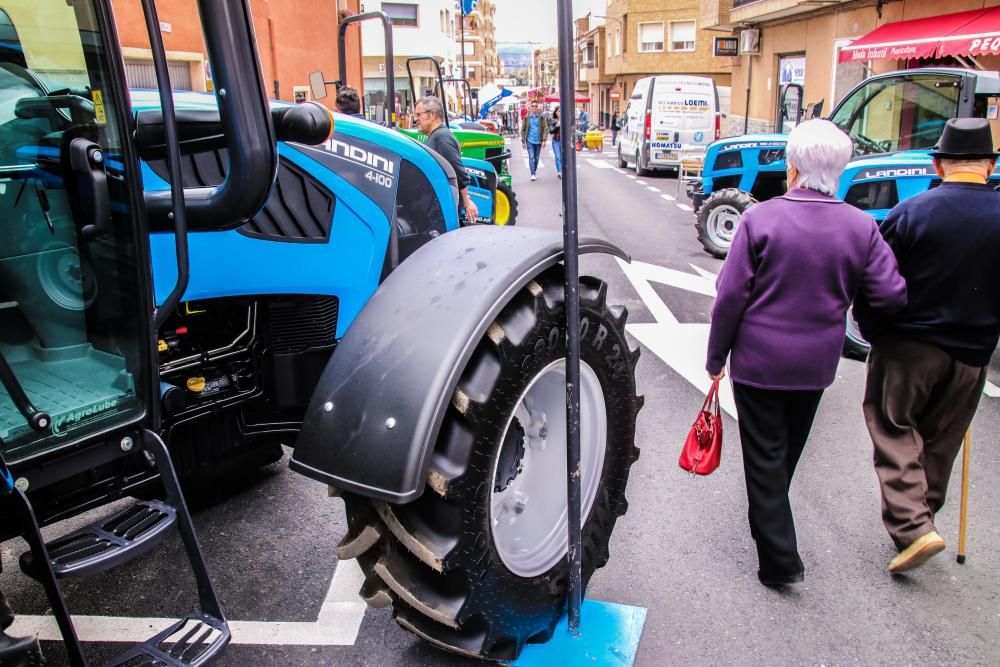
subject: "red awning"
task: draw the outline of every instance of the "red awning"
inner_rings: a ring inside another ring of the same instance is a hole
[[[1000,7],[989,8],[886,24],[867,34],[840,51],[839,62],[860,61],[876,59],[904,59],[955,56],[979,56],[1000,54]]]

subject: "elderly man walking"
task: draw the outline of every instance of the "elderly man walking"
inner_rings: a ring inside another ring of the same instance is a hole
[[[544,115],[540,112],[538,102],[532,100],[530,113],[522,120],[521,136],[522,146],[527,149],[529,160],[530,180],[536,181],[536,172],[540,157],[541,151],[548,137],[548,122]]]
[[[891,573],[915,569],[946,547],[935,526],[935,514],[942,508],[954,462],[982,395],[990,359],[1000,336],[1000,275],[996,272],[1000,255],[1000,195],[987,182],[998,160],[987,119],[949,119],[938,145],[931,154],[942,186],[900,203],[890,212],[880,230],[895,254],[908,287],[909,305],[889,319],[870,312],[863,303],[856,309],[863,332],[872,343],[863,412],[874,446],[874,463],[881,487],[883,523],[900,553],[888,564]]]
[[[444,115],[443,106],[439,98],[432,96],[425,96],[418,101],[415,108],[416,123],[420,131],[427,136],[426,145],[439,154],[451,165],[455,172],[460,194],[459,211],[465,210],[467,224],[476,224],[478,217],[478,210],[469,193],[470,180],[462,162],[459,144],[449,128],[444,125]]]

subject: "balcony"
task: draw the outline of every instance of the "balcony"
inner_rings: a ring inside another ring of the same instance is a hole
[[[733,24],[748,22],[754,23],[782,19],[816,11],[820,9],[828,9],[840,4],[844,4],[854,0],[825,0],[819,4],[814,0],[731,0],[732,4],[728,23]],[[709,0],[709,2],[724,2],[727,0]]]
[[[757,0],[702,0],[701,5],[701,14],[699,24],[703,29],[711,30],[728,31],[732,30],[733,26],[730,20],[730,13],[734,4],[746,4]]]

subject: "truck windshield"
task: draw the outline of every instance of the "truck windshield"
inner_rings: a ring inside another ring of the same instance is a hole
[[[141,339],[143,298],[133,220],[131,214],[118,122],[125,110],[116,108],[110,91],[108,55],[102,45],[93,4],[87,0],[0,0],[4,41],[0,54],[0,350],[32,405],[53,418],[49,430],[33,432],[6,389],[0,386],[0,439],[5,459],[15,462],[64,445],[139,417],[144,409],[141,369],[147,367],[148,349]]]
[[[849,135],[854,143],[856,155],[861,155],[930,148],[936,144],[947,120],[957,116],[960,92],[960,78],[954,75],[938,74],[914,74],[875,79],[854,90],[835,111],[831,120]]]

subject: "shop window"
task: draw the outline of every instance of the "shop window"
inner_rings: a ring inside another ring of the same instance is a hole
[[[639,45],[638,52],[662,52],[664,45],[664,25],[662,22],[638,24]]]
[[[381,8],[390,18],[393,26],[399,26],[418,27],[418,8],[416,4],[404,3],[384,3],[383,1]]]
[[[680,52],[691,51],[695,50],[696,23],[693,19],[683,21],[674,21],[669,23],[670,37],[670,51]]]

